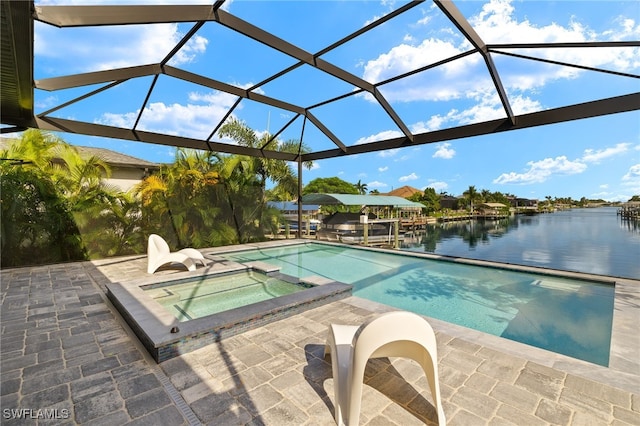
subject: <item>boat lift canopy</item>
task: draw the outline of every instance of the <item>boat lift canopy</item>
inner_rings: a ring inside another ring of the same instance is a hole
[[[410,208],[421,209],[425,207],[423,204],[407,200],[401,197],[394,196],[376,195],[339,194],[333,194],[316,193],[303,195],[302,200],[302,204],[336,205],[340,204],[350,206],[389,206],[401,208]]]

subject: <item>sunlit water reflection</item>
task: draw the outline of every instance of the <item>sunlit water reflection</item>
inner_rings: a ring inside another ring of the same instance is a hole
[[[524,265],[546,267],[555,269],[640,279],[640,228],[638,224],[621,219],[616,213],[617,208],[595,208],[591,209],[576,209],[532,216],[519,216],[498,221],[455,222],[428,227],[426,234],[404,244],[403,250],[425,252]]]

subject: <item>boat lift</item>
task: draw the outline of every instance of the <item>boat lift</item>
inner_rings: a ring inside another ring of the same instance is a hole
[[[387,240],[387,244],[391,245],[391,232],[393,227],[393,247],[398,250],[399,246],[399,232],[400,220],[399,218],[379,219],[369,219],[368,215],[365,214],[360,216],[360,223],[364,225],[363,232],[363,241],[362,241],[365,246],[369,244],[369,237],[368,232],[369,228],[369,224],[377,223],[392,224],[392,226],[390,226],[389,233]],[[345,238],[354,238],[352,237],[342,237]]]

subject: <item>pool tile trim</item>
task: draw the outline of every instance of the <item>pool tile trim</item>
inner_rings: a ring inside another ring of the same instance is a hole
[[[343,299],[351,296],[351,286],[337,282],[325,282],[321,285],[315,285],[302,291],[185,322],[181,322],[146,293],[141,287],[192,277],[223,275],[254,269],[262,272],[269,271],[267,275],[280,276],[278,268],[264,263],[250,266],[228,262],[227,268],[212,275],[208,269],[178,273],[160,280],[156,277],[149,277],[131,281],[106,284],[107,296],[154,359],[158,363],[247,331],[328,303]],[[301,284],[314,284],[311,282],[300,280]]]

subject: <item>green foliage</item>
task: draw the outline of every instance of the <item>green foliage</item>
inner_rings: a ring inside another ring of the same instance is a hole
[[[97,157],[82,158],[75,148],[49,133],[33,130],[26,130],[22,137],[11,142],[1,157],[22,160],[2,162],[3,247],[3,266],[69,261],[132,252],[119,242],[131,229],[104,217],[117,211],[118,191],[105,185],[102,177],[110,175],[109,167]],[[138,216],[134,213],[128,215],[132,218]]]
[[[317,178],[309,182],[303,189],[303,195],[314,193],[329,193],[352,194],[359,194],[359,192],[355,185],[345,181],[337,177],[331,177],[329,178]]]
[[[276,185],[271,191],[279,200],[291,200],[298,197],[298,176],[287,161],[257,157],[231,156],[223,158],[222,185],[227,196],[229,213],[232,220],[231,224],[236,232],[238,243],[263,240],[265,230],[275,229],[280,213],[276,210],[267,208],[268,194],[266,188],[267,182],[272,182]],[[243,122],[234,119],[224,124],[221,128],[219,134],[233,139],[241,146],[298,154],[309,152],[309,148],[299,141],[293,140],[281,141],[266,133],[260,137]],[[308,168],[312,167],[312,162],[306,162],[302,165]]]
[[[469,210],[473,213],[474,207],[474,202],[480,199],[480,193],[479,195],[475,187],[476,186],[469,186],[469,187],[463,194],[464,199],[467,200],[469,206]]]
[[[307,194],[318,193],[358,194],[361,194],[361,191],[366,191],[366,184],[361,184],[360,180],[356,186],[337,177],[331,177],[329,178],[317,178],[309,182],[303,189],[303,195]],[[360,208],[359,206],[325,205],[327,206],[322,206],[322,212],[326,214],[331,214],[337,212],[358,212]],[[359,190],[357,185],[361,186]]]
[[[144,179],[131,193],[124,193],[106,185],[104,178],[110,175],[109,167],[99,157],[82,158],[76,149],[53,135],[36,130],[29,130],[11,144],[1,157],[15,160],[1,162],[2,184],[2,223],[1,234],[3,267],[85,259],[146,252],[146,238],[151,233],[161,234],[173,249],[189,246],[197,248],[263,240],[267,231],[277,231],[280,212],[266,207],[266,182],[274,182],[277,193],[284,199],[297,198],[297,177],[290,164],[284,161],[181,149],[176,150],[176,161]],[[242,122],[234,120],[221,127],[221,134],[234,139],[239,145],[297,153],[307,152],[308,148],[296,141],[280,141],[267,135],[259,136]],[[311,168],[311,162],[303,164]]]
[[[157,174],[148,177],[135,187],[134,191],[141,203],[142,215],[143,220],[141,226],[144,235],[155,233],[162,235],[172,248],[197,247],[206,247],[232,243],[236,241],[228,224],[220,218],[228,202],[221,188],[221,158],[212,153],[177,148],[175,163],[163,166]],[[221,207],[220,199],[224,200]]]
[[[362,183],[361,180],[357,180],[359,181],[354,185],[359,194],[363,195],[367,193],[368,187],[369,186],[365,183]]]
[[[81,242],[80,233],[74,222],[69,204],[61,195],[52,181],[37,168],[26,165],[13,165],[4,163],[0,166],[1,222],[1,259],[2,267],[18,266],[61,262],[85,259],[86,254]]]
[[[440,210],[440,195],[436,193],[434,189],[428,186],[422,194],[416,193],[409,197],[408,196],[408,200],[421,203],[425,206],[425,210],[427,214],[431,214],[439,210]]]

